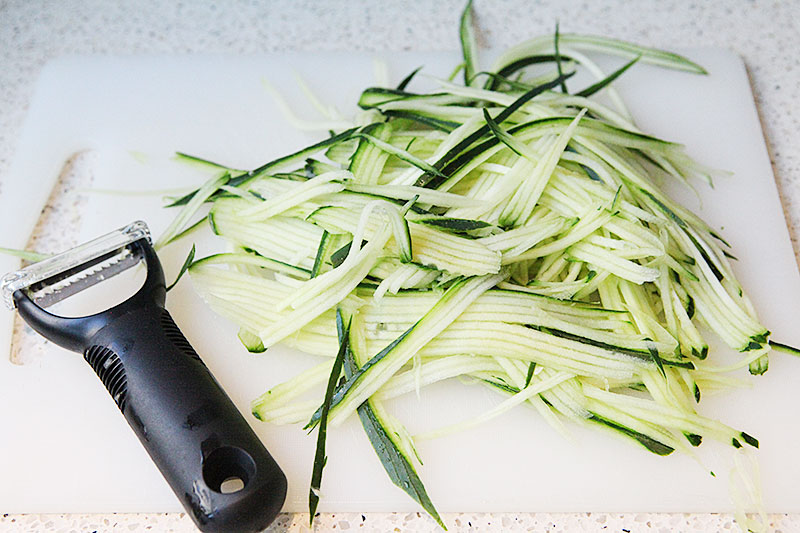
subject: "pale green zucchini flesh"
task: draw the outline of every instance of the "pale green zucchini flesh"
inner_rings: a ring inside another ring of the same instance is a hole
[[[320,364],[253,401],[253,414],[276,424],[304,422],[320,430],[317,462],[310,495],[312,516],[318,499],[324,455],[324,433],[356,413],[390,478],[443,525],[415,470],[414,442],[384,402],[445,379],[473,380],[507,396],[502,407],[438,433],[483,422],[521,403],[529,405],[559,432],[566,421],[621,434],[657,455],[686,451],[711,440],[734,446],[759,445],[753,437],[699,414],[700,391],[728,387],[730,382],[704,337],[710,332],[743,355],[737,367],[758,375],[767,370],[770,348],[800,353],[770,339],[734,274],[729,246],[713,228],[657,188],[658,179],[708,180],[709,169],[689,158],[681,145],[642,133],[622,109],[615,109],[595,97],[607,93],[613,105],[613,82],[642,62],[699,74],[705,70],[681,56],[610,39],[564,33],[533,39],[503,54],[492,69],[482,70],[475,40],[471,1],[460,18],[464,84],[443,81],[430,93],[410,92],[418,68],[395,88],[369,87],[360,96],[361,124],[247,172],[182,154],[182,159],[215,173],[195,192],[173,203],[183,208],[158,246],[177,238],[208,203],[211,231],[235,250],[186,263],[196,288],[215,310],[240,326],[239,338],[247,350],[258,354],[279,341],[324,358]],[[620,56],[626,62],[609,73],[599,72],[582,51]],[[576,68],[587,68],[598,81],[570,95],[568,81]],[[319,393],[311,400],[301,397],[312,390]]]

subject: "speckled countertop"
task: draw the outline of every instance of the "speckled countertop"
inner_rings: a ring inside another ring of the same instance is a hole
[[[39,71],[48,60],[67,54],[193,53],[198,52],[248,53],[289,50],[437,50],[458,48],[456,26],[462,0],[416,1],[215,1],[205,0],[166,2],[155,0],[113,1],[103,0],[0,0],[0,195]],[[563,31],[598,33],[657,47],[714,46],[730,48],[745,58],[796,255],[800,250],[800,117],[800,3],[796,0],[759,1],[755,0],[705,1],[654,0],[641,1],[475,0],[475,16],[482,46],[505,47],[532,35],[550,32],[558,19]],[[475,514],[445,514],[445,521],[456,531],[719,531],[736,529],[731,516],[704,514]],[[191,521],[182,514],[132,515],[0,515],[0,531],[194,531]],[[417,514],[322,514],[316,530],[405,531],[436,531],[433,521]],[[269,531],[307,531],[308,515],[281,515]],[[800,515],[774,515],[769,518],[774,531],[800,531]]]

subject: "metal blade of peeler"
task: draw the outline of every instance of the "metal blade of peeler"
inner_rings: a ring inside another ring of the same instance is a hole
[[[125,271],[140,262],[141,257],[134,253],[128,248],[123,248],[115,252],[112,252],[98,259],[91,266],[85,265],[70,270],[57,277],[46,279],[30,287],[30,297],[40,306],[46,308],[105,280]]]
[[[46,307],[82,290],[111,277],[135,265],[140,259],[126,247],[131,243],[142,238],[150,239],[149,230],[144,222],[139,221],[67,251],[5,275],[0,283],[0,289],[7,307],[14,309],[13,293],[21,289],[39,304]]]

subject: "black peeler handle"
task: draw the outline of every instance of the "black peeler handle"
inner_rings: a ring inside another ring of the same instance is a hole
[[[144,255],[147,265],[147,279],[139,291],[128,300],[102,313],[80,318],[59,317],[44,310],[20,290],[14,293],[18,311],[31,327],[61,346],[82,353],[104,384],[153,460],[200,530],[207,532],[253,532],[265,529],[279,512],[285,499],[287,486],[284,474],[178,328],[164,307],[166,294],[163,271],[155,253],[145,238],[130,245]]]

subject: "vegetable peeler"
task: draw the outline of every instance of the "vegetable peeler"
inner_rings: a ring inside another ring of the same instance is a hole
[[[166,290],[163,270],[151,243],[150,233],[145,222],[138,221],[87,243],[4,276],[0,285],[5,303],[11,309],[16,308],[22,318],[36,331],[59,346],[80,353],[97,374],[133,430],[198,528],[205,532],[253,532],[265,529],[280,511],[286,496],[287,484],[285,475],[181,332],[165,308]],[[142,262],[146,265],[146,278],[140,289],[127,300],[102,312],[82,317],[63,317],[47,312],[45,308]]]

